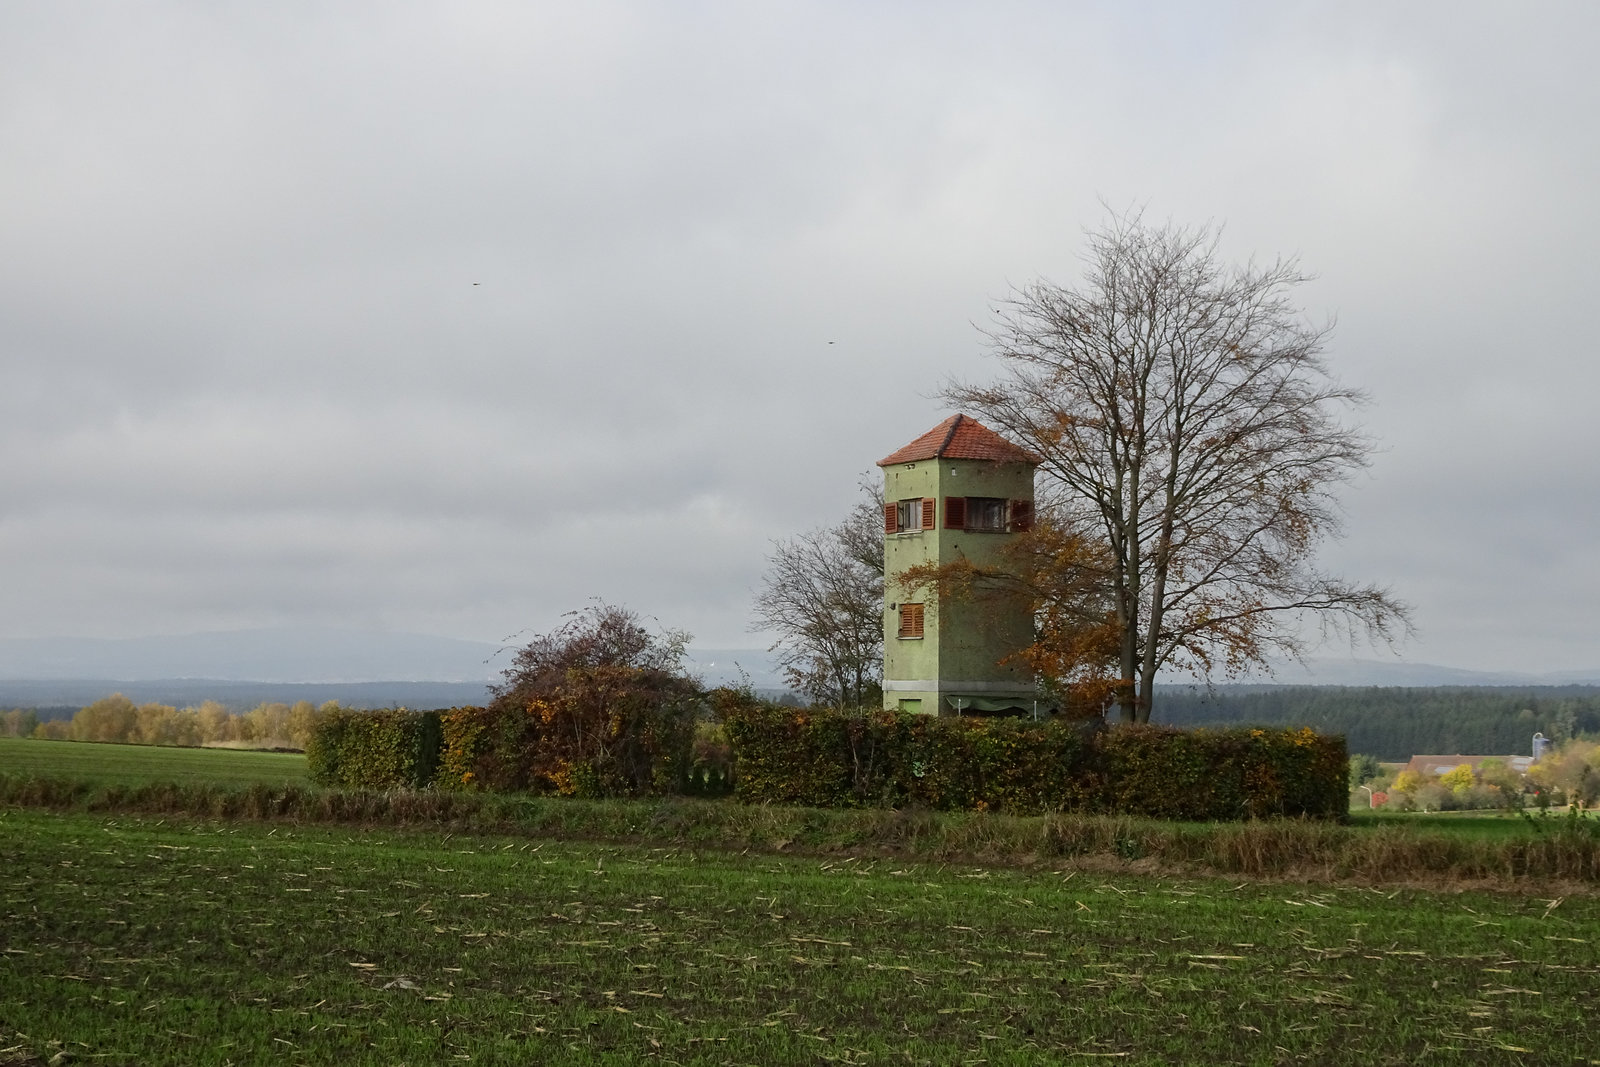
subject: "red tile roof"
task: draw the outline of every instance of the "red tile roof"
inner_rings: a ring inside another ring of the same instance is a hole
[[[1415,771],[1425,778],[1446,773],[1463,764],[1471,766],[1475,772],[1479,771],[1483,762],[1488,759],[1496,759],[1504,761],[1511,770],[1522,772],[1532,762],[1530,756],[1504,755],[1494,756],[1458,755],[1414,755],[1403,769]]]
[[[1019,462],[1037,465],[1042,461],[1037,455],[1011,442],[964,414],[955,414],[921,436],[878,462],[879,466],[913,462],[931,458],[972,459],[1002,462]]]

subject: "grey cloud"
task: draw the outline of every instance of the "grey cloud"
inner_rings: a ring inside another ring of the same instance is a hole
[[[298,3],[225,10],[166,3],[86,14],[56,5],[12,6],[0,22],[0,408],[0,636],[129,635],[300,623],[368,625],[490,640],[551,621],[592,594],[637,606],[722,647],[762,643],[744,628],[769,541],[833,521],[853,503],[858,473],[944,416],[932,395],[944,379],[991,373],[974,323],[1013,282],[1076,279],[1080,228],[1100,219],[1100,197],[1182,221],[1224,220],[1229,255],[1296,253],[1320,277],[1303,292],[1310,315],[1338,314],[1331,355],[1340,378],[1374,393],[1364,419],[1386,448],[1348,494],[1348,539],[1327,551],[1330,568],[1389,582],[1419,605],[1425,633],[1407,655],[1455,665],[1517,669],[1592,668],[1595,631],[1578,606],[1600,591],[1585,555],[1595,522],[1589,401],[1598,375],[1583,310],[1595,285],[1598,81],[1583,54],[1600,18],[1582,4],[1524,13],[1493,5],[1165,5],[1094,12],[1047,4],[659,8],[627,2],[593,5],[417,4],[359,11]]]

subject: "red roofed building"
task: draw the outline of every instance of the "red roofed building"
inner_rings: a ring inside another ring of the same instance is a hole
[[[1006,439],[965,414],[955,414],[916,439],[878,462],[877,466],[884,467],[934,458],[1019,462],[1036,466],[1042,461],[1037,455]]]
[[[1492,759],[1502,761],[1507,768],[1518,774],[1525,774],[1534,761],[1533,757],[1512,755],[1490,756],[1489,755],[1414,755],[1402,770],[1414,771],[1424,779],[1445,775],[1463,765],[1470,767],[1475,775],[1481,774],[1484,761]]]
[[[906,587],[898,578],[912,567],[929,564],[943,565],[965,559],[981,567],[1000,563],[1003,547],[1032,528],[1034,495],[1033,478],[1041,458],[963,414],[956,414],[878,462],[885,477],[885,600],[884,707],[930,714],[1047,713],[1055,704],[1039,694],[1032,675],[1020,662],[1001,663],[1034,640],[1031,613],[1026,602],[942,602],[929,587]]]

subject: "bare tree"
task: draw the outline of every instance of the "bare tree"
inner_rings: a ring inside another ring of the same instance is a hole
[[[819,703],[854,708],[874,703],[881,689],[884,568],[881,490],[863,481],[864,498],[840,524],[774,543],[762,589],[755,602],[755,628],[780,635],[772,647],[791,684]]]
[[[943,394],[954,406],[976,411],[1043,457],[1044,490],[1067,526],[1104,536],[1116,643],[1115,699],[1125,722],[1149,721],[1154,677],[1164,666],[1208,676],[1266,664],[1269,654],[1299,656],[1305,651],[1302,617],[1390,643],[1409,630],[1409,608],[1384,588],[1351,583],[1316,569],[1318,543],[1340,532],[1340,514],[1332,492],[1366,464],[1371,442],[1341,418],[1366,397],[1332,380],[1322,355],[1329,328],[1308,324],[1290,296],[1306,278],[1293,261],[1232,266],[1219,259],[1216,228],[1149,227],[1133,215],[1116,217],[1088,235],[1087,273],[1076,290],[1036,281],[1000,304],[986,333],[1004,368],[999,382],[987,385],[951,383]]]

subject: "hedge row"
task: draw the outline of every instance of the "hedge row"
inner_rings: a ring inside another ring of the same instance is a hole
[[[933,810],[1111,813],[1183,820],[1227,820],[1272,815],[1342,817],[1347,805],[1345,739],[1301,730],[1184,731],[1150,726],[1087,727],[1078,723],[975,718],[941,718],[889,712],[860,715],[767,706],[739,694],[719,690],[710,699],[730,744],[735,796],[748,802],[825,807],[918,807]],[[579,715],[535,700],[524,707],[458,708],[443,712],[334,712],[321,719],[307,749],[312,780],[322,784],[371,789],[430,786],[591,796],[635,796],[720,791],[722,771],[702,767],[702,754],[691,753],[692,715],[682,704],[655,709],[623,700],[602,715]]]
[[[649,703],[632,694],[609,700],[543,700],[422,712],[399,710],[372,712],[338,710],[320,720],[307,747],[309,774],[317,784],[366,789],[409,787],[544,793],[590,797],[638,796],[726,792],[714,768],[697,767],[693,751],[695,707],[678,702]]]
[[[720,709],[735,758],[736,796],[748,802],[830,807],[918,806],[936,810],[992,810],[1023,814],[1057,811],[1098,812],[1191,820],[1235,819],[1269,815],[1342,816],[1347,809],[1347,757],[1343,738],[1305,731],[1185,731],[1156,727],[1086,727],[1081,724],[981,718],[939,718],[890,712],[858,715],[764,707],[748,702]]]
[[[432,784],[439,766],[441,742],[441,713],[403,710],[361,711],[333,708],[319,718],[308,741],[306,751],[309,774],[319,784],[365,789],[420,788]]]
[[[631,694],[612,700],[531,700],[525,705],[453,708],[442,719],[444,750],[437,782],[441,787],[559,794],[597,798],[604,797],[682,794],[690,791],[692,778],[691,749],[694,731],[694,706],[678,702],[654,704]]]

